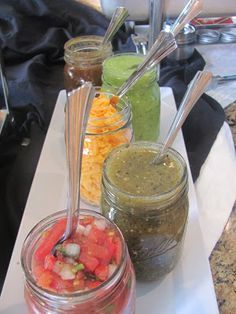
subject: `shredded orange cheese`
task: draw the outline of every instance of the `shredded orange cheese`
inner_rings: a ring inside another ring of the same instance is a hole
[[[109,98],[102,94],[98,95],[100,96],[94,98],[91,109],[84,143],[82,165],[81,188],[81,195],[82,199],[91,204],[98,205],[100,200],[101,192],[101,188],[100,186],[101,182],[103,162],[112,149],[122,144],[130,142],[132,135],[130,128],[121,128],[125,123],[122,119],[121,115],[117,110],[110,102]]]

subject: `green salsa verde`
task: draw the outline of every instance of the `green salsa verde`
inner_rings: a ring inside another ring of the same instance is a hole
[[[151,141],[156,141],[159,135],[160,113],[160,90],[156,80],[156,71],[155,69],[148,72],[136,82],[134,86],[127,92],[127,96],[131,104],[132,108],[133,118],[132,122],[134,131],[134,137],[136,141],[142,140]],[[120,87],[137,68],[143,59],[143,56],[130,53],[126,53],[115,55],[106,59],[103,64],[103,88],[110,89],[114,92]]]
[[[150,196],[158,194],[166,193],[173,189],[181,181],[181,168],[175,159],[167,155],[161,163],[156,165],[152,163],[153,160],[157,154],[155,150],[148,150],[135,147],[133,148],[119,151],[107,165],[106,171],[107,175],[114,186],[118,187],[119,189],[131,194],[143,196]]]
[[[146,280],[153,280],[161,277],[173,269],[179,258],[181,250],[188,212],[188,200],[187,193],[188,189],[186,165],[183,159],[176,151],[170,150],[167,156],[161,164],[156,165],[152,163],[160,148],[159,145],[146,142],[138,142],[128,145],[123,145],[113,150],[105,162],[103,171],[101,207],[104,214],[115,222],[120,228],[124,235],[135,268],[137,279]]]

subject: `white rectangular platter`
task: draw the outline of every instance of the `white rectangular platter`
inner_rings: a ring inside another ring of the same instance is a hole
[[[205,252],[203,241],[198,218],[198,211],[196,198],[189,168],[189,182],[190,188],[189,193],[190,209],[187,229],[184,248],[182,257],[175,269],[160,282],[137,284],[136,314],[213,314],[218,313],[218,309],[214,289],[210,268],[207,256]],[[20,263],[20,253],[23,241],[30,230],[38,221],[55,211],[65,208],[66,200],[66,170],[64,140],[64,117],[65,93],[63,90],[59,95],[50,125],[41,154],[24,213],[12,256],[2,293],[0,307],[0,313],[7,314],[23,314],[27,313],[23,295],[23,290],[24,278]],[[160,141],[164,138],[176,111],[175,101],[172,92],[171,88],[161,88],[161,130]],[[183,139],[182,133],[179,133],[174,146],[184,157],[189,167],[186,151]]]

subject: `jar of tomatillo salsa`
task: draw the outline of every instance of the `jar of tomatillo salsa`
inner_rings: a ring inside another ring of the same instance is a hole
[[[125,238],[135,270],[137,279],[144,280],[152,280],[159,279],[173,269],[180,257],[185,231],[188,214],[188,181],[186,163],[179,153],[173,149],[169,149],[168,154],[160,164],[154,164],[152,161],[160,149],[160,144],[144,142],[139,142],[128,145],[123,145],[113,150],[105,161],[104,165],[102,183],[102,197],[101,202],[102,212],[119,226]]]
[[[98,90],[93,101],[88,120],[84,142],[82,164],[81,185],[81,197],[87,204],[99,206],[101,194],[101,183],[103,163],[105,159],[112,149],[120,145],[131,142],[133,133],[131,121],[132,119],[131,108],[125,96],[114,106],[110,102],[110,98],[114,95],[107,92],[103,92]]]
[[[82,210],[76,232],[67,240],[56,247],[56,255],[52,255],[51,250],[65,230],[66,222],[66,211],[60,211],[42,220],[31,230],[24,243],[21,254],[21,261],[25,276],[25,299],[30,313],[41,314],[57,313],[84,314],[106,314],[135,313],[135,277],[127,248],[120,230],[110,221],[100,214],[89,210]]]
[[[110,42],[106,44],[102,44],[103,37],[99,36],[89,35],[87,36],[82,36],[73,38],[65,43],[64,50],[64,58],[65,62],[64,73],[64,82],[66,90],[71,90],[80,86],[86,81],[90,81],[97,86],[101,86],[102,82],[101,78],[102,74],[102,64],[104,60],[108,57],[112,55],[112,46]]]

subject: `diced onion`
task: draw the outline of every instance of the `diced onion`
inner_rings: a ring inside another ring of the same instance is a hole
[[[84,225],[78,224],[76,231],[77,232],[83,234],[84,234],[84,233],[86,229],[86,227],[82,226]]]
[[[67,243],[65,246],[65,252],[67,256],[72,257],[78,257],[80,252],[80,245],[79,245],[75,243]]]
[[[94,222],[94,223],[98,229],[104,231],[106,228],[106,221],[102,219],[96,219]]]
[[[71,257],[66,257],[65,260],[66,263],[74,265],[73,264],[75,263],[75,259],[74,259]]]
[[[63,268],[61,270],[59,274],[62,279],[65,280],[71,280],[75,279],[75,275],[72,271],[72,268],[69,266],[71,265],[65,264]]]
[[[60,273],[62,268],[63,268],[64,263],[58,260],[57,260],[54,265],[53,270],[55,273],[59,274]]]
[[[108,269],[109,273],[109,277],[113,274],[117,267],[117,266],[113,264],[109,264]]]
[[[84,235],[87,236],[88,236],[92,228],[92,225],[90,224],[85,227]]]

